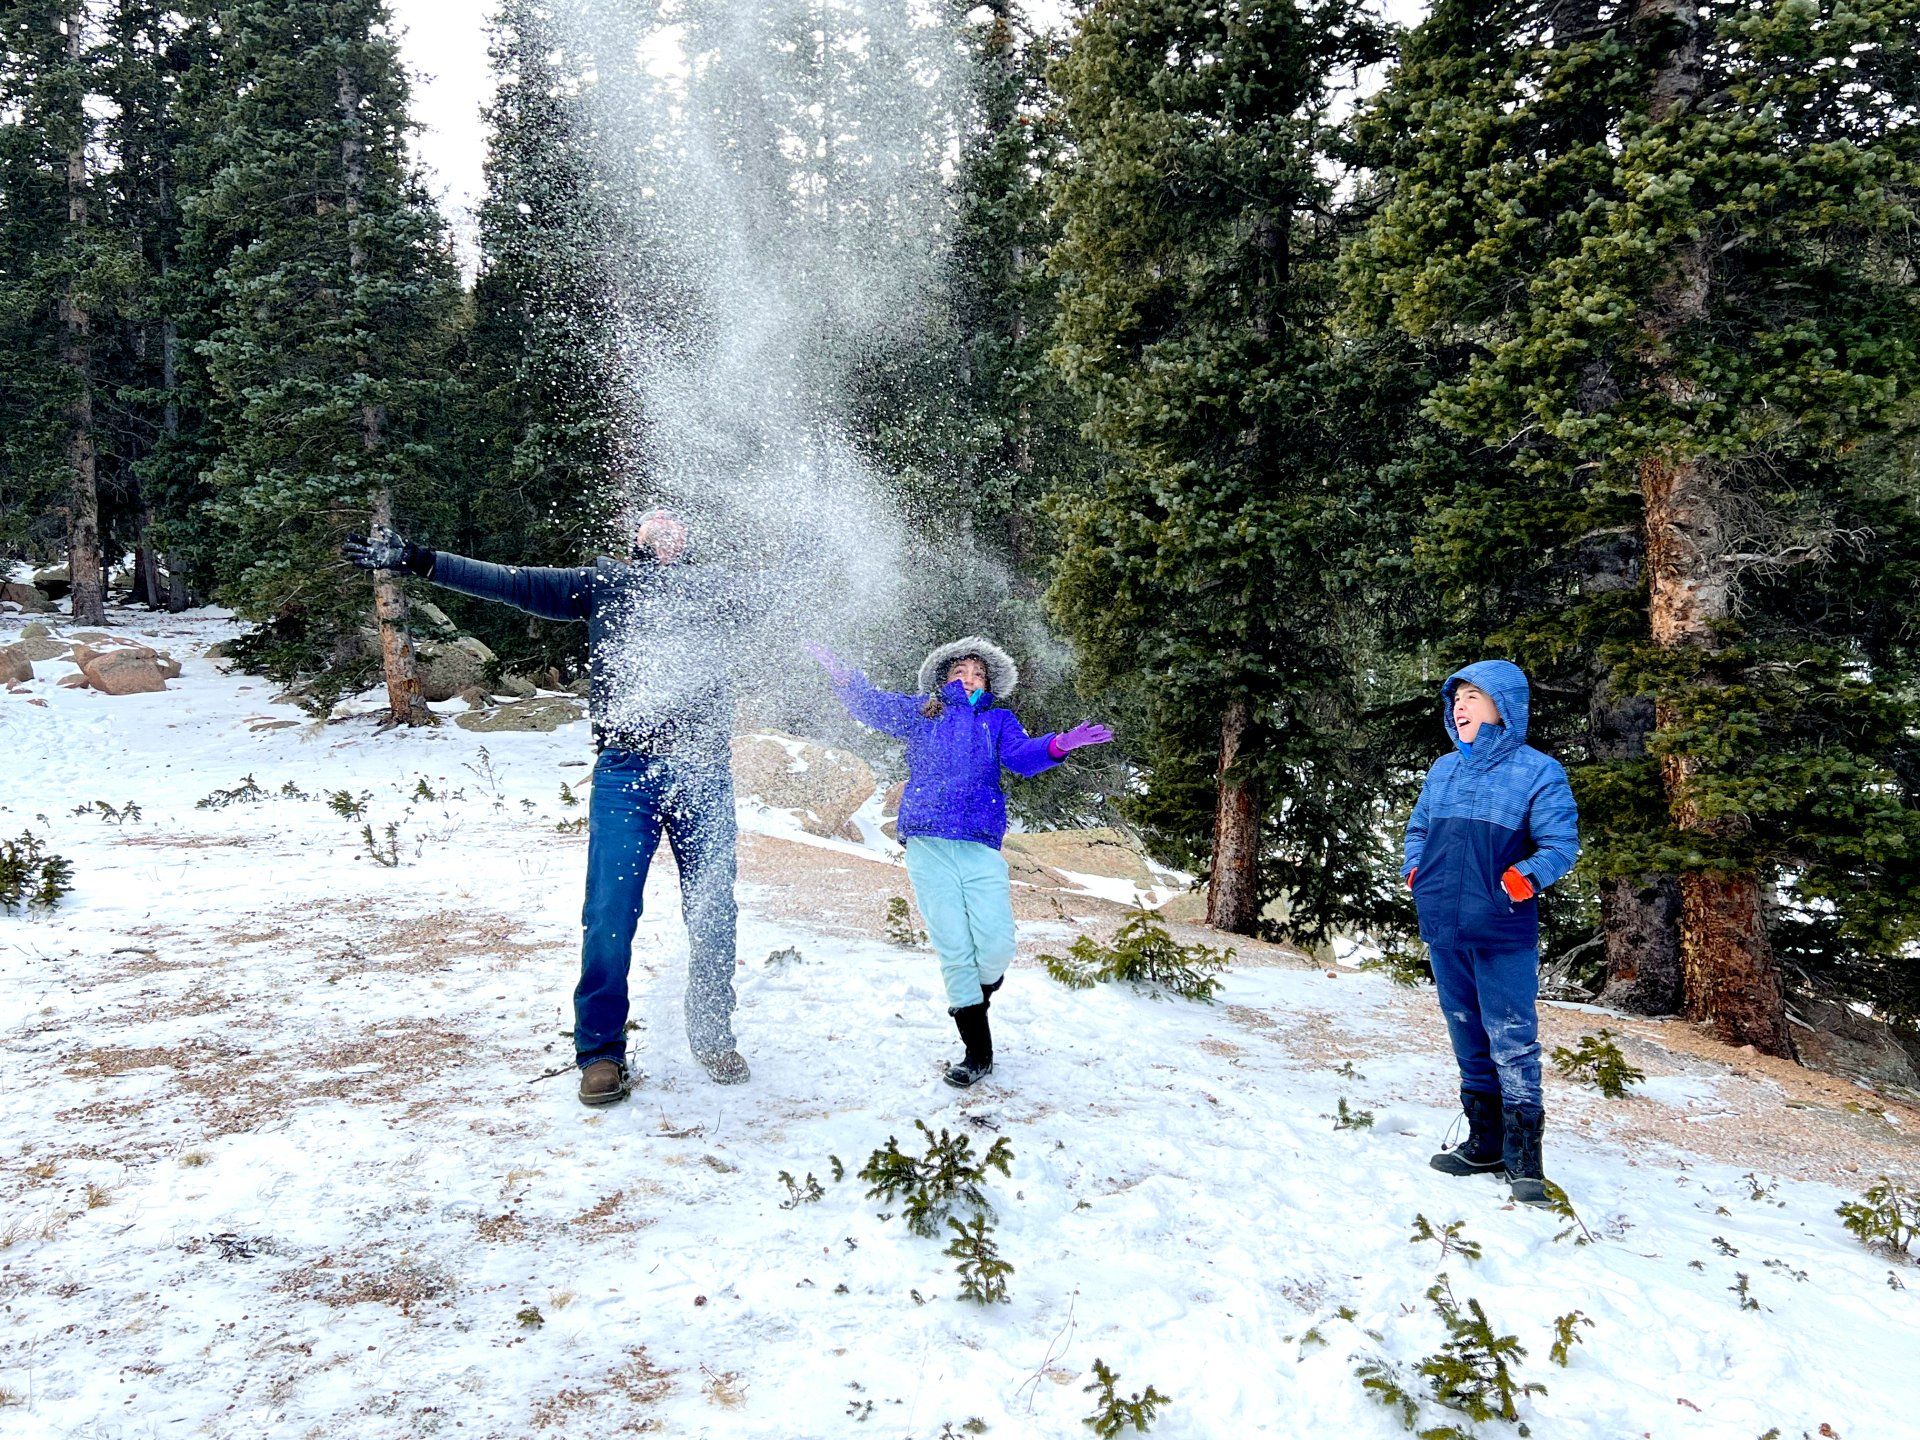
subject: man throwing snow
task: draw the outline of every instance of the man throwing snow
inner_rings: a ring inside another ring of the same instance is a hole
[[[750,1077],[730,1025],[734,1006],[736,827],[730,769],[733,699],[728,660],[739,636],[770,609],[778,591],[768,577],[741,577],[716,566],[688,563],[688,528],[671,511],[654,510],[639,524],[631,563],[603,557],[590,566],[571,568],[501,566],[428,549],[383,528],[348,541],[343,553],[360,568],[404,570],[456,591],[509,604],[545,619],[585,621],[589,627],[590,704],[597,756],[591,792],[581,977],[575,992],[575,1041],[583,1104],[615,1104],[631,1090],[625,1042],[630,954],[650,862],[664,833],[678,865],[690,949],[685,1009],[690,1049],[716,1083],[736,1084]]]

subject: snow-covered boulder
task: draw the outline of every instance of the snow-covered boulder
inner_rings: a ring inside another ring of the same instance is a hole
[[[584,708],[574,701],[564,697],[547,696],[504,704],[492,709],[470,710],[455,717],[457,727],[476,732],[519,731],[547,733],[584,718]]]
[[[116,696],[165,691],[167,675],[156,652],[145,647],[127,646],[92,654],[82,666],[82,671],[91,687],[106,694]]]
[[[828,838],[860,839],[860,833],[850,817],[875,792],[876,780],[866,762],[851,753],[774,732],[735,735],[732,744],[732,763],[736,793],[757,798],[771,808],[798,812],[802,826],[810,833]]]
[[[470,636],[444,642],[421,640],[416,645],[422,691],[427,701],[438,702],[452,699],[469,686],[483,684],[487,668],[495,659],[494,653],[482,642]]]
[[[17,582],[0,582],[0,601],[12,602],[28,613],[47,613],[53,611],[52,597],[34,585]]]

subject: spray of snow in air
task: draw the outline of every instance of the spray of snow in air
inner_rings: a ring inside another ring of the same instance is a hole
[[[559,17],[560,46],[586,75],[581,112],[604,197],[628,249],[612,267],[631,446],[622,506],[629,519],[662,502],[688,517],[697,556],[750,570],[778,569],[786,583],[772,619],[742,632],[726,661],[764,714],[791,680],[797,638],[818,637],[859,656],[897,648],[931,612],[952,608],[946,576],[963,570],[969,591],[989,595],[1006,586],[997,566],[953,563],[956,541],[919,538],[901,518],[893,493],[848,439],[849,385],[858,367],[921,325],[944,285],[940,189],[963,84],[951,24],[900,0],[695,0],[683,5],[584,0]],[[657,667],[638,703],[673,702]]]

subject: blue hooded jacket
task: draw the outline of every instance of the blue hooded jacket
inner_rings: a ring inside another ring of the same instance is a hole
[[[976,842],[999,849],[1007,829],[1006,804],[1000,774],[1002,766],[1021,776],[1035,776],[1059,763],[1050,750],[1051,734],[1030,738],[1011,711],[996,706],[990,693],[970,705],[964,685],[949,680],[938,690],[944,706],[937,718],[924,716],[925,697],[879,691],[857,672],[835,690],[855,720],[906,742],[908,776],[898,815],[897,833],[902,840],[915,836]]]
[[[1442,687],[1443,723],[1456,748],[1433,764],[1414,809],[1405,835],[1403,877],[1411,872],[1422,940],[1441,950],[1469,946],[1505,951],[1536,948],[1539,931],[1536,901],[1513,902],[1500,883],[1506,869],[1515,868],[1541,892],[1571,871],[1579,852],[1576,804],[1565,772],[1558,762],[1526,744],[1530,693],[1525,674],[1510,661],[1492,660],[1471,664],[1448,678]],[[1494,700],[1503,724],[1482,726],[1471,746],[1461,742],[1452,717],[1453,694],[1462,682],[1477,687]]]

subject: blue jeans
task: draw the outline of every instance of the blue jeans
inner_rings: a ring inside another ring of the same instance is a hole
[[[589,838],[581,977],[575,993],[577,1063],[583,1067],[602,1058],[624,1062],[631,949],[651,861],[664,830],[678,865],[690,953],[685,1008],[689,1045],[697,1056],[735,1049],[730,1017],[734,1008],[736,829],[731,778],[724,753],[716,766],[607,748],[595,765],[589,808]]]
[[[1002,979],[1015,954],[1015,929],[1007,864],[998,848],[979,843],[911,835],[905,842],[905,863],[930,941],[938,955],[950,1010],[981,1004],[983,987]]]
[[[1538,951],[1465,947],[1447,949],[1428,947],[1439,999],[1462,1079],[1462,1091],[1501,1096],[1505,1105],[1541,1107],[1541,1047],[1538,1042]]]

